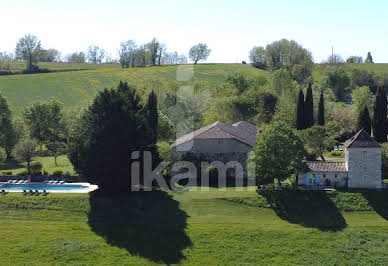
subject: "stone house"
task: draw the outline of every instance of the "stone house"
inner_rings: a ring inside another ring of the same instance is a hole
[[[298,184],[301,186],[332,186],[340,188],[355,188],[378,189],[382,189],[381,164],[381,145],[372,138],[366,131],[362,129],[351,138],[344,143],[345,149],[345,162],[322,162],[320,161],[308,162],[309,171],[306,173],[300,173],[298,176]]]
[[[216,161],[220,161],[226,163],[232,161],[237,161],[244,167],[245,167],[249,152],[251,151],[256,142],[259,132],[259,128],[256,126],[244,121],[238,122],[232,125],[231,125],[219,121],[201,128],[185,135],[177,139],[171,146],[173,150],[181,154],[191,153],[195,155],[199,158],[203,159],[209,162]]]

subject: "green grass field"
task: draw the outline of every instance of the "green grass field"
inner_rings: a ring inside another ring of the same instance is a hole
[[[42,64],[41,68],[47,68],[53,70],[86,69],[88,70],[69,71],[39,74],[17,75],[0,76],[0,91],[7,99],[10,107],[16,114],[20,114],[24,107],[37,99],[44,100],[49,100],[55,98],[64,104],[65,108],[79,105],[91,101],[95,95],[97,91],[107,88],[116,87],[120,80],[125,80],[136,86],[139,90],[141,95],[154,89],[159,99],[161,99],[165,92],[169,89],[183,85],[192,85],[198,83],[206,87],[210,87],[225,80],[228,74],[239,72],[251,77],[255,77],[263,74],[266,72],[254,68],[249,65],[235,64],[200,64],[194,66],[194,78],[187,82],[177,81],[177,73],[178,65],[170,65],[159,67],[151,67],[123,69],[118,65],[83,65],[61,64],[58,63],[54,64]]]
[[[0,265],[142,265],[165,264],[200,265],[369,265],[388,265],[388,235],[387,194],[375,192],[341,192],[319,193],[285,192],[264,198],[251,191],[237,191],[228,187],[225,192],[216,190],[167,193],[161,192],[148,192],[141,194],[134,194],[128,198],[106,199],[95,195],[71,194],[66,195],[52,194],[46,196],[24,196],[14,193],[0,196],[0,242],[1,248]]]

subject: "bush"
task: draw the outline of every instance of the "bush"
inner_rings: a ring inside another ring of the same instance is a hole
[[[54,170],[52,175],[55,176],[62,176],[63,174],[63,170],[61,169],[56,169]]]
[[[40,162],[32,162],[30,165],[30,174],[34,176],[37,176],[42,174],[42,170],[43,166]]]
[[[0,147],[0,162],[4,161],[5,159],[6,161],[7,155],[6,150],[4,148]]]
[[[333,150],[330,152],[330,156],[335,157],[342,157],[344,156],[344,152],[342,151],[337,151]]]
[[[25,169],[18,173],[18,175],[20,175],[24,176],[28,175],[28,173],[27,169]]]
[[[0,174],[5,175],[12,175],[12,171],[10,170],[4,170],[0,172],[2,173]]]
[[[47,176],[48,175],[48,171],[44,169],[43,171],[43,175]]]

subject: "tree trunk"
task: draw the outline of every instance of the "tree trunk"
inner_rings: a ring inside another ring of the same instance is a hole
[[[323,155],[320,155],[320,158],[325,162],[326,161]]]
[[[55,164],[56,167],[57,165],[57,156],[54,156]]]

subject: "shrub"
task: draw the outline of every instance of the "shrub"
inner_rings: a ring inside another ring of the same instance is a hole
[[[44,169],[43,171],[43,175],[47,176],[48,175],[48,171]]]
[[[20,175],[24,176],[28,175],[28,173],[27,169],[25,169],[18,173],[18,175]]]
[[[56,169],[54,170],[52,175],[55,176],[62,176],[63,172],[63,170],[61,169]]]
[[[30,166],[30,174],[34,176],[40,175],[42,174],[42,170],[43,166],[42,163],[38,162],[32,162]]]
[[[330,152],[330,156],[335,157],[342,157],[344,156],[344,152],[342,151],[337,151],[333,150]]]
[[[6,160],[7,156],[6,150],[4,148],[0,147],[0,162]]]
[[[64,174],[64,176],[69,177],[71,176],[71,173],[68,171],[67,170]]]
[[[0,174],[5,175],[12,175],[12,171],[10,170],[4,170],[0,172],[2,173]]]

